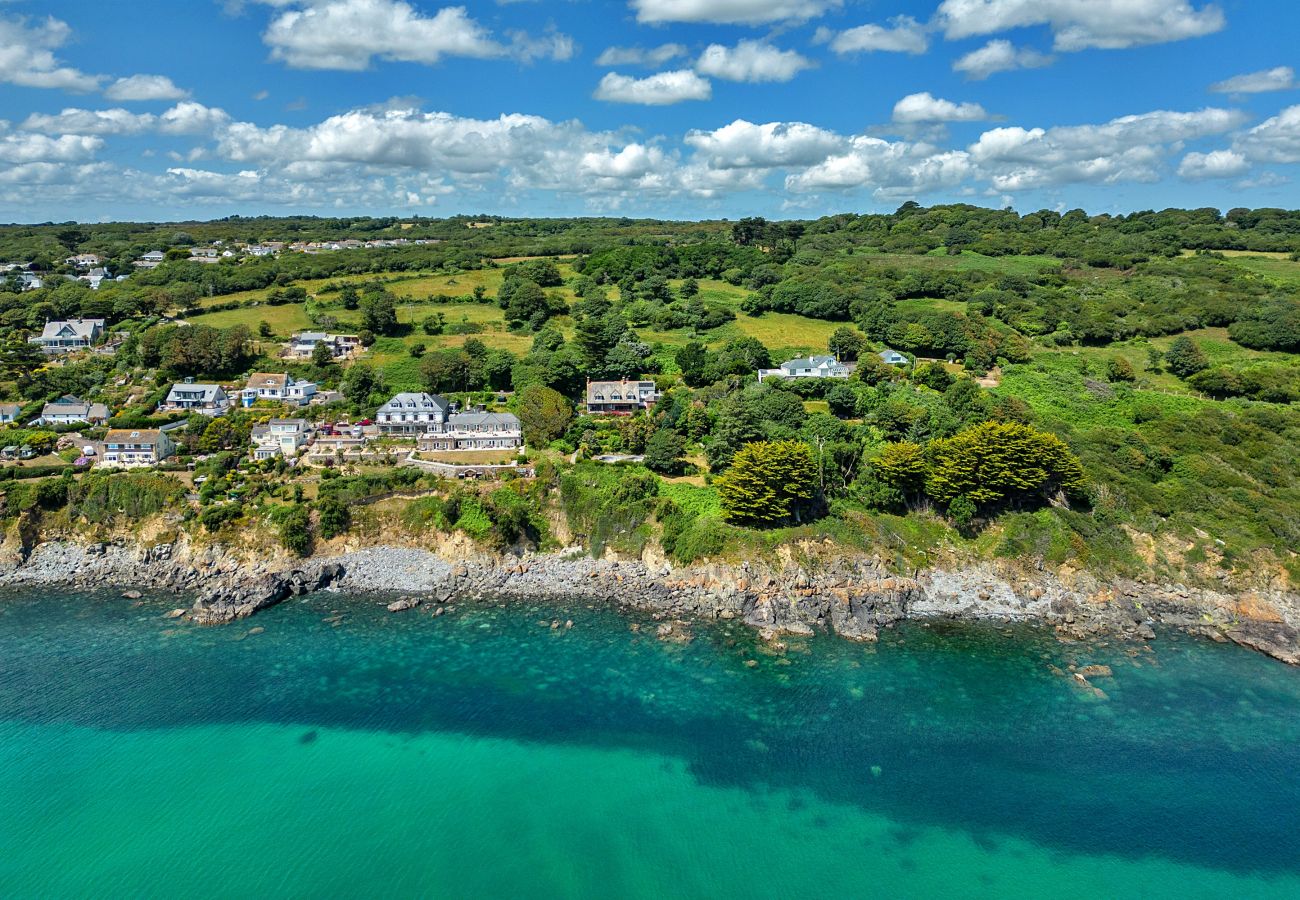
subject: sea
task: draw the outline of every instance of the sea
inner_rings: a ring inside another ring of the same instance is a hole
[[[653,618],[582,604],[470,603],[435,617],[430,606],[389,614],[381,599],[318,592],[227,627],[200,627],[165,616],[179,598],[43,592],[0,594],[0,897],[375,897],[522,898],[991,897],[1300,897],[1300,671],[1240,648],[1165,632],[1147,646],[1119,642],[1061,643],[1043,627],[933,622],[882,630],[878,644],[858,644],[822,635],[767,645],[740,623],[695,623],[686,642],[659,641]],[[1082,682],[1072,675],[1086,665],[1111,668]]]

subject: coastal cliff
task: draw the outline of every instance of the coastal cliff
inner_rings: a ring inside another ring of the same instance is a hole
[[[850,640],[875,641],[878,631],[908,618],[1032,620],[1052,628],[1064,642],[1103,636],[1139,641],[1154,639],[1158,627],[1174,627],[1218,641],[1232,641],[1293,665],[1300,665],[1300,596],[1282,591],[1227,592],[1118,579],[1108,581],[1079,572],[1020,571],[1010,564],[985,563],[925,569],[901,576],[875,558],[837,553],[760,562],[716,563],[682,567],[639,560],[597,559],[581,554],[460,554],[459,558],[408,547],[373,547],[294,561],[256,556],[217,544],[197,545],[184,538],[147,547],[127,542],[89,543],[46,540],[0,562],[0,588],[113,586],[131,590],[168,590],[194,600],[184,614],[198,624],[218,624],[243,618],[295,596],[326,588],[352,593],[398,594],[428,602],[435,616],[461,602],[485,599],[578,599],[647,611],[664,621],[661,637],[686,632],[692,619],[738,619],[769,637],[827,630]],[[396,602],[397,610],[416,605]]]

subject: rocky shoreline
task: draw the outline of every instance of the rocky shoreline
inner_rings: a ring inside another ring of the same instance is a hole
[[[1033,621],[1052,627],[1063,641],[1108,637],[1137,641],[1154,640],[1156,627],[1174,627],[1217,641],[1232,641],[1293,665],[1300,665],[1300,596],[1280,591],[1239,594],[1120,580],[1103,582],[1082,574],[1023,573],[990,564],[920,571],[903,578],[872,558],[837,556],[812,565],[743,563],[675,567],[570,554],[478,555],[451,562],[425,549],[377,547],[291,563],[281,559],[249,560],[218,546],[196,547],[184,541],[147,546],[48,541],[0,565],[0,588],[63,587],[168,590],[197,599],[183,614],[198,624],[219,624],[244,618],[288,598],[327,588],[348,593],[402,595],[391,605],[395,612],[428,603],[436,616],[449,604],[485,598],[531,600],[578,599],[648,612],[664,622],[660,636],[670,640],[698,619],[739,619],[767,637],[829,631],[850,640],[875,641],[879,630],[908,619],[934,618]]]

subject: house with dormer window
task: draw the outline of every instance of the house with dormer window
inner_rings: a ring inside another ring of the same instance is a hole
[[[618,381],[588,381],[586,389],[586,406],[589,413],[596,415],[630,415],[638,411],[651,408],[660,396],[654,381],[647,380],[620,380]]]
[[[102,338],[105,328],[105,319],[71,319],[47,322],[39,336],[34,336],[29,339],[30,343],[38,344],[44,352],[54,354],[74,352],[88,349]]]
[[[441,431],[448,416],[450,405],[442,396],[410,392],[397,394],[380,408],[376,415],[376,424],[382,434],[416,437],[430,430]]]

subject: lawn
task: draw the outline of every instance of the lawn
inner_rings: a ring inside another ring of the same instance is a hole
[[[276,335],[286,337],[296,331],[310,329],[314,325],[307,316],[303,304],[289,304],[274,306],[263,304],[257,306],[202,314],[189,317],[187,321],[219,328],[225,328],[241,324],[248,326],[256,335],[260,322],[266,321]]]

